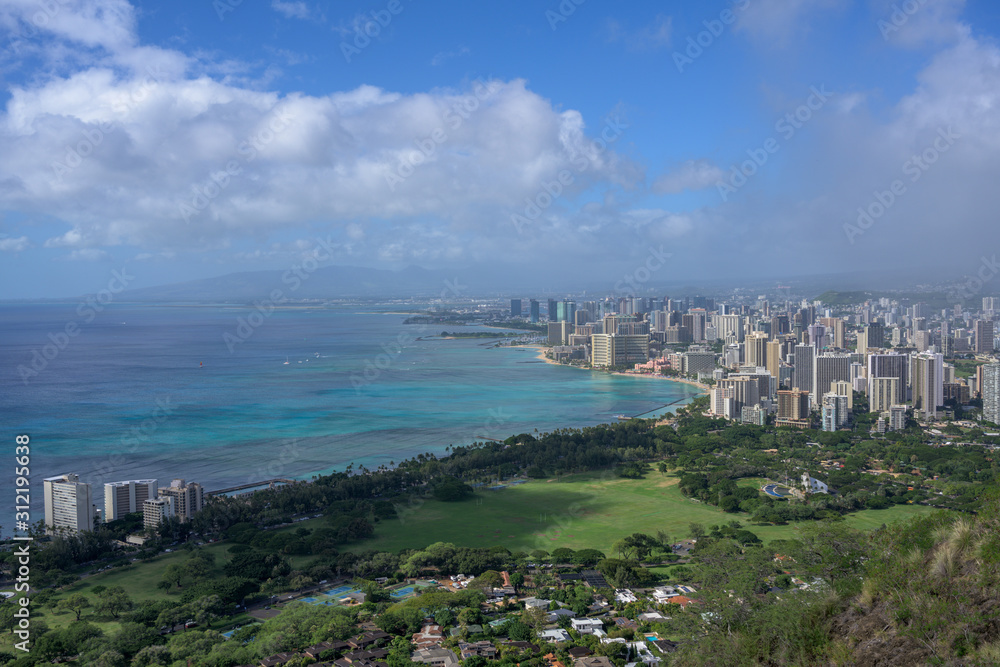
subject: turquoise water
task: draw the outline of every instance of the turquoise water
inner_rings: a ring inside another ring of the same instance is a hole
[[[252,310],[244,306],[208,306],[111,304],[88,323],[75,304],[0,305],[0,367],[5,375],[0,407],[5,439],[13,446],[15,434],[30,434],[32,446],[33,519],[41,518],[41,478],[73,471],[94,485],[95,504],[102,505],[103,482],[154,477],[164,486],[173,478],[186,478],[212,490],[279,477],[300,478],[353,466],[375,467],[422,453],[444,454],[446,447],[485,439],[614,421],[616,414],[636,415],[698,395],[692,387],[671,381],[617,376],[545,364],[528,348],[491,348],[488,340],[438,340],[438,328],[402,324],[405,315],[362,311],[357,308],[275,310],[243,342],[227,345],[224,335],[237,336],[239,318],[247,319]],[[40,353],[72,322],[80,331],[36,374],[22,379],[36,351]],[[0,493],[8,507],[13,507],[13,491],[6,487]]]

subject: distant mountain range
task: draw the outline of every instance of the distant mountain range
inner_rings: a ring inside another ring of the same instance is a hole
[[[448,300],[488,296],[532,296],[592,294],[596,299],[611,295],[627,296],[635,293],[619,279],[605,278],[582,266],[571,275],[543,265],[526,265],[482,265],[457,269],[427,269],[415,266],[394,270],[349,266],[330,266],[318,268],[312,272],[285,270],[266,270],[234,273],[216,277],[124,291],[117,300],[151,302],[248,302],[267,299],[277,289],[282,297],[293,301],[356,298],[437,298]],[[721,278],[694,281],[674,275],[639,285],[639,295],[680,296],[701,294],[723,296],[737,288],[747,291],[769,291],[780,284],[792,286],[792,294],[813,298],[827,290],[893,289],[915,284],[895,273],[877,273],[866,272],[780,278],[756,275],[740,281]],[[582,281],[579,273],[589,274]]]

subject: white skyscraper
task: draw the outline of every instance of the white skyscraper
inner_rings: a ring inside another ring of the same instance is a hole
[[[983,366],[983,416],[985,420],[1000,425],[1000,362],[994,362]]]
[[[108,522],[123,518],[128,513],[143,512],[143,502],[150,498],[156,498],[158,492],[157,480],[153,479],[135,480],[105,483],[104,488],[104,512],[103,521]]]
[[[66,474],[60,476],[44,479],[43,486],[44,491],[45,525],[50,532],[65,530],[71,532],[90,531],[94,530],[94,509],[90,484],[80,483],[77,474]]]
[[[850,413],[847,396],[834,393],[825,393],[822,399],[822,427],[824,431],[835,431],[847,425],[849,420]]]

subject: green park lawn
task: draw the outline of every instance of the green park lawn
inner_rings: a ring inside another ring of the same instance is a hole
[[[353,552],[372,550],[396,551],[406,548],[422,548],[438,540],[462,546],[504,546],[514,551],[542,549],[550,552],[557,547],[594,548],[612,556],[612,544],[621,537],[636,532],[651,534],[664,530],[673,541],[688,537],[690,522],[708,526],[734,520],[747,521],[746,514],[727,514],[713,506],[686,498],[677,490],[678,475],[650,472],[644,480],[621,479],[600,472],[574,475],[555,480],[535,480],[499,491],[481,491],[469,500],[447,503],[428,499],[401,512],[401,518],[378,522],[374,537],[349,546]],[[167,565],[186,561],[189,552],[182,550],[88,577],[56,592],[56,601],[78,591],[92,597],[93,587],[122,585],[134,601],[178,598],[184,589],[160,590],[157,586]],[[866,531],[935,510],[926,506],[902,505],[883,510],[869,510],[847,515],[846,524]],[[782,526],[746,526],[765,541],[794,537],[805,523]],[[222,576],[229,543],[221,542],[199,547],[215,555],[214,576]],[[73,620],[73,614],[59,613],[47,607],[42,618],[51,627],[62,627]],[[323,525],[324,519],[307,520],[278,530],[312,529]],[[110,631],[118,625],[111,619],[97,619],[89,608],[83,616]],[[300,567],[314,558],[310,556],[292,556],[292,567]],[[741,483],[760,486],[765,480],[742,480]]]
[[[677,488],[677,475],[652,472],[643,480],[622,479],[596,473],[574,475],[556,480],[535,481],[498,491],[480,491],[474,498],[459,502],[426,501],[405,510],[400,518],[377,523],[374,538],[351,545],[350,550],[357,552],[373,549],[393,552],[406,548],[421,548],[435,541],[451,542],[460,546],[504,546],[512,550],[551,550],[561,547],[598,549],[610,555],[612,544],[621,537],[636,532],[651,534],[664,530],[673,541],[688,537],[690,522],[708,526],[734,520],[746,521],[746,514],[727,514],[715,507],[684,497]],[[860,529],[870,529],[933,510],[929,507],[906,505],[878,511],[872,510],[855,513],[846,518],[847,524]],[[784,526],[747,526],[764,541],[793,537],[800,527],[791,524]],[[765,480],[752,480],[759,487]]]

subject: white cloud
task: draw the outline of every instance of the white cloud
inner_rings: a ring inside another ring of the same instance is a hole
[[[470,50],[466,47],[462,47],[456,51],[443,51],[434,55],[431,61],[431,66],[440,66],[452,58],[470,54]]]
[[[969,28],[957,20],[965,5],[965,0],[923,0],[911,11],[911,4],[894,0],[876,0],[873,8],[876,15],[876,24],[880,34],[890,43],[905,48],[916,48],[954,43],[969,34]]]
[[[306,2],[296,1],[271,0],[271,8],[288,18],[305,19],[309,19],[311,15],[310,10]]]
[[[807,33],[810,29],[810,22],[816,14],[827,10],[843,8],[848,5],[847,0],[749,0],[744,3],[737,3],[737,16],[736,31],[746,33],[757,42],[778,47],[786,46],[795,36]]]
[[[715,186],[723,177],[724,171],[710,161],[704,160],[689,160],[675,170],[663,175],[654,182],[653,187],[654,192],[665,194],[673,194],[688,190],[695,191]]]
[[[0,181],[16,185],[0,191],[0,204],[9,208],[54,216],[70,225],[69,231],[48,240],[45,246],[83,248],[127,244],[150,248],[215,248],[241,237],[265,236],[294,224],[316,221],[337,227],[353,223],[352,235],[362,237],[373,219],[399,231],[419,220],[458,239],[491,228],[538,192],[544,182],[583,158],[589,167],[577,186],[566,190],[570,198],[592,182],[633,184],[642,179],[635,167],[612,150],[596,150],[580,113],[558,110],[519,80],[496,81],[462,90],[443,89],[404,95],[369,86],[322,96],[294,94],[286,97],[218,82],[206,77],[188,78],[167,72],[157,79],[124,76],[106,68],[91,67],[70,76],[13,88],[4,114],[0,115]],[[432,252],[427,235],[413,238],[411,253]]]
[[[30,247],[29,239],[25,236],[14,238],[0,238],[0,252],[20,252]]]
[[[97,248],[85,248],[73,250],[70,254],[63,258],[72,261],[80,261],[93,262],[108,261],[112,258],[107,251]]]

